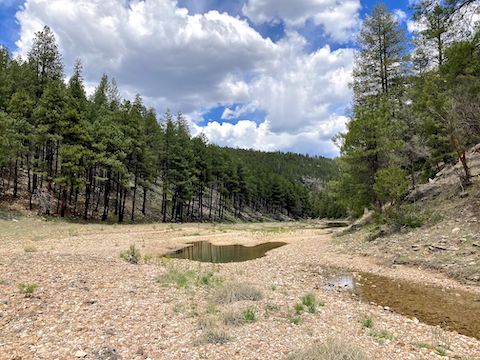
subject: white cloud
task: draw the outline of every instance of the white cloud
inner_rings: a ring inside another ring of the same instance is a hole
[[[404,22],[407,18],[407,15],[403,10],[399,9],[395,9],[393,12],[394,18],[400,23]]]
[[[255,0],[250,0],[243,6],[243,13],[255,23],[261,23],[272,22],[283,20],[287,25],[295,27],[304,25],[306,21],[311,20],[317,25],[322,26],[324,30],[333,40],[340,41],[352,40],[352,36],[359,26],[359,12],[361,8],[361,4],[359,0]]]
[[[331,136],[345,129],[346,118],[341,116],[330,118],[331,121],[316,129],[293,134],[286,132],[276,133],[271,131],[269,127],[269,123],[265,122],[258,125],[254,122],[249,120],[244,120],[240,121],[236,124],[212,122],[203,127],[193,124],[194,135],[202,133],[208,139],[220,145],[236,148],[253,148],[265,151],[272,151],[280,149],[287,151],[293,151],[306,154],[321,154],[325,156],[333,157],[338,154],[338,150],[331,141]]]
[[[354,56],[353,49],[341,49],[333,51],[327,45],[310,54],[305,51],[306,40],[295,31],[289,30],[284,38],[276,43],[264,38],[245,21],[227,14],[214,11],[192,15],[172,0],[81,0],[26,0],[22,10],[16,14],[21,27],[17,53],[25,55],[30,47],[34,33],[48,24],[57,36],[67,69],[71,69],[76,58],[80,57],[84,63],[86,82],[91,89],[104,72],[115,78],[124,95],[132,97],[137,93],[141,93],[146,102],[162,112],[168,107],[174,111],[181,110],[193,121],[199,122],[202,112],[219,105],[243,104],[225,111],[222,117],[227,120],[241,117],[258,109],[267,113],[265,122],[258,125],[248,119],[235,125],[212,123],[205,127],[205,133],[215,143],[264,149],[309,151],[334,153],[330,139],[346,123],[342,115],[350,100],[350,82]],[[331,4],[330,14],[336,12],[342,5],[338,1]],[[194,125],[194,132],[202,131],[199,126]],[[347,1],[352,6],[358,1]],[[311,1],[318,6],[319,1]]]

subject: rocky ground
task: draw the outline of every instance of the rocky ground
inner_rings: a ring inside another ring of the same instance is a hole
[[[361,302],[349,293],[328,291],[323,286],[330,275],[338,268],[369,272],[451,289],[460,289],[480,294],[478,287],[461,284],[438,273],[400,265],[393,266],[388,258],[348,254],[332,241],[331,230],[322,229],[315,223],[228,225],[87,225],[24,217],[0,221],[0,359],[282,359],[291,353],[329,339],[342,340],[348,346],[358,347],[371,359],[438,359],[442,358],[480,359],[480,341],[419,322],[378,306]],[[288,245],[269,252],[267,256],[244,263],[211,264],[161,258],[164,254],[190,241],[208,240],[216,244],[237,244],[253,245],[269,241],[285,241]],[[231,303],[224,303],[221,293],[230,288],[246,289],[255,297]],[[314,293],[317,302],[316,311],[295,314],[295,306],[306,293]],[[120,258],[119,254],[127,249],[134,243],[142,255],[139,265],[131,264]],[[373,328],[362,326],[361,319],[373,319]],[[39,286],[29,293],[28,284]]]

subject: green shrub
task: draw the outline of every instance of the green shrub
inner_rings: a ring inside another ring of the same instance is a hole
[[[129,249],[121,253],[120,256],[121,258],[131,264],[138,264],[141,258],[141,256],[140,251],[136,248],[135,244],[132,244]]]
[[[302,300],[302,304],[306,307],[308,312],[311,313],[315,313],[316,311],[317,306],[317,302],[314,294],[310,293],[305,295],[304,295],[301,300]]]
[[[255,309],[250,307],[247,307],[243,312],[243,316],[245,321],[249,323],[253,322],[256,320],[256,316]]]
[[[297,303],[296,305],[295,303],[294,311],[295,309],[295,314],[298,315],[302,314],[304,311],[304,305],[301,303]]]
[[[362,326],[362,328],[373,328],[373,320],[371,316],[369,316],[365,315],[361,317],[359,321]]]
[[[293,323],[295,325],[299,325],[301,322],[301,316],[297,315],[290,318],[291,323]]]
[[[24,294],[26,298],[34,297],[33,296],[34,292],[35,292],[38,287],[39,286],[35,283],[20,283],[18,286],[20,293]]]

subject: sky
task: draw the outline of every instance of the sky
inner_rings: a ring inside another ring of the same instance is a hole
[[[168,109],[174,112],[181,111],[188,118],[193,135],[204,134],[210,142],[225,146],[257,149],[267,151],[288,151],[334,158],[340,153],[331,138],[345,130],[351,99],[350,83],[355,53],[355,39],[362,22],[377,1],[369,0],[87,0],[0,0],[0,43],[8,47],[15,56],[26,56],[35,33],[45,25],[50,26],[57,38],[68,78],[76,59],[82,60],[87,90],[92,92],[103,73],[115,79],[124,97],[132,99],[137,93],[141,94],[146,105],[154,107],[160,116]],[[412,24],[409,0],[397,1],[384,1],[407,29]]]

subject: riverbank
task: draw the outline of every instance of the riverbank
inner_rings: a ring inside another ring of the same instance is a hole
[[[361,350],[371,359],[438,359],[447,354],[448,358],[467,359],[480,358],[480,341],[395,313],[391,309],[361,301],[348,292],[331,291],[324,287],[335,271],[365,272],[423,284],[440,286],[451,291],[467,291],[480,296],[480,291],[477,287],[459,283],[439,273],[394,264],[381,257],[371,257],[344,253],[332,239],[330,229],[321,229],[316,223],[252,224],[221,225],[201,224],[169,225],[90,225],[43,221],[38,218],[20,218],[15,221],[0,220],[0,359],[50,359],[54,358],[119,359],[281,359],[291,353],[329,339],[341,340]],[[180,248],[189,242],[207,240],[217,245],[238,244],[252,246],[267,242],[284,242],[288,245],[269,251],[267,256],[242,263],[214,264],[162,258],[164,254]],[[229,286],[249,288],[255,296],[228,304],[222,301],[221,294]],[[120,254],[133,244],[140,253],[138,266],[120,259]],[[301,311],[298,306],[303,296],[313,293],[315,300],[314,312],[307,306]],[[18,284],[38,284],[32,294],[21,293]],[[371,326],[366,326],[365,319],[371,319]]]

